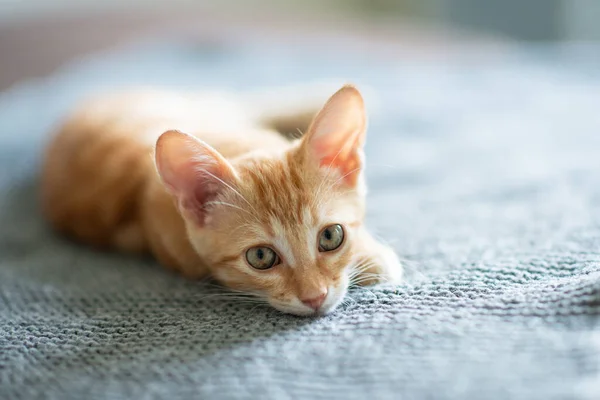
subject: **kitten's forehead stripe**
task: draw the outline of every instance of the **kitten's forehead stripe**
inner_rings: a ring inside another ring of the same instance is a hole
[[[247,178],[251,181],[251,185],[257,208],[261,210],[263,222],[267,227],[273,217],[282,224],[290,229],[309,222],[305,218],[306,214],[305,210],[309,210],[314,220],[317,213],[312,207],[311,196],[312,187],[298,171],[299,165],[289,165],[282,160],[274,160],[267,162],[263,162],[254,164],[252,169],[248,170]]]
[[[251,164],[242,177],[249,191],[244,194],[252,201],[252,205],[258,212],[257,218],[260,220],[264,234],[280,254],[286,265],[293,269],[312,264],[317,256],[317,237],[319,227],[315,227],[321,212],[317,207],[319,202],[314,199],[315,189],[321,182],[313,175],[307,174],[302,165],[293,157],[289,155],[281,159],[264,160]]]
[[[307,244],[308,244],[307,248],[311,259],[315,259],[317,254],[316,255],[317,247],[317,238],[318,232],[316,235],[314,229],[311,229],[307,230]]]
[[[270,220],[270,224],[275,233],[273,237],[273,242],[277,249],[281,253],[280,255],[289,266],[291,267],[295,266],[297,262],[293,252],[290,248],[287,240],[288,234],[285,227],[281,224],[279,220],[274,218]]]

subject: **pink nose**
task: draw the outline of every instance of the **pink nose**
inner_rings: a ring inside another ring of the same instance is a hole
[[[315,310],[315,311],[319,309],[322,305],[324,302],[326,298],[328,293],[326,289],[325,291],[320,294],[319,296],[307,299],[301,299],[302,303]]]

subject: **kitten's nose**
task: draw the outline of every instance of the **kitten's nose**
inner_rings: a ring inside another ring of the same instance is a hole
[[[321,293],[318,296],[310,298],[305,299],[301,299],[302,303],[315,310],[315,311],[319,309],[322,305],[327,297],[328,291],[327,289],[323,289]]]

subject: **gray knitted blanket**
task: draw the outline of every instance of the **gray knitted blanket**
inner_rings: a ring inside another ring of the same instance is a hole
[[[459,56],[435,62],[366,60],[332,52],[320,54],[309,49],[211,47],[167,44],[141,47],[133,51],[83,60],[42,81],[25,83],[0,95],[0,399],[151,399],[600,399],[600,62],[598,49],[526,49],[514,54],[486,60]],[[36,204],[39,155],[49,131],[63,114],[85,94],[114,86],[148,84],[190,88],[222,87],[245,91],[260,85],[307,82],[330,76],[372,86],[380,97],[378,111],[372,115],[368,142],[369,224],[380,236],[392,244],[406,262],[406,284],[353,290],[349,303],[327,318],[309,319],[283,315],[271,309],[239,304],[218,297],[218,289],[176,277],[150,261],[94,252],[54,235],[42,221]]]

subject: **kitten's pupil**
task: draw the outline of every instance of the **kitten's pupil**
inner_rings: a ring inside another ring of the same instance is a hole
[[[340,224],[335,224],[327,227],[321,231],[319,239],[319,251],[323,252],[335,250],[341,246],[344,240],[344,230]]]
[[[256,269],[263,270],[271,268],[275,265],[279,264],[280,260],[276,252],[268,247],[261,246],[259,247],[255,247],[247,250],[246,255],[246,259],[250,266]]]

